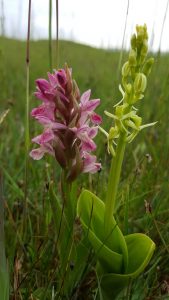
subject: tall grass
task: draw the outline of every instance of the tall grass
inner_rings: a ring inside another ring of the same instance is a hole
[[[1,0],[1,5],[0,3],[1,7],[0,20],[0,27],[1,29],[0,34],[1,36],[5,36],[5,21],[4,6],[4,2],[5,1]]]
[[[59,66],[59,0],[56,0],[56,68],[60,67]]]
[[[4,202],[3,189],[2,174],[0,171],[0,298],[3,300],[8,300],[9,298],[9,275],[8,271],[6,258],[5,251],[5,244],[4,225]]]
[[[31,17],[31,0],[29,0],[28,15],[28,22],[27,37],[26,56],[26,106],[25,113],[26,111],[25,126],[25,209],[26,211],[27,201],[27,194],[28,176],[28,161],[30,145],[29,123],[30,105],[29,103],[30,99],[29,101],[30,78],[29,71],[30,73],[30,35]]]
[[[49,68],[51,72],[52,70],[52,0],[49,0]]]
[[[122,64],[123,54],[124,48],[125,34],[126,34],[127,22],[129,10],[129,6],[130,0],[128,0],[127,3],[126,15],[124,28],[122,42],[120,54],[118,66],[118,73],[117,71],[118,76],[118,80],[120,80],[120,75]]]
[[[162,26],[160,35],[159,48],[158,53],[160,53],[161,47],[161,45],[163,34],[165,23],[168,11],[169,1],[167,1],[166,8],[164,14]]]

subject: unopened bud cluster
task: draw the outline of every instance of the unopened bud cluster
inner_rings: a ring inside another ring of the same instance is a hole
[[[148,51],[148,38],[147,29],[146,25],[142,26],[136,26],[136,31],[138,35],[134,34],[131,39],[131,47],[128,60],[122,68],[122,83],[124,90],[124,101],[130,105],[135,103],[144,97],[144,92],[146,88],[147,84],[147,77],[151,71],[154,60],[154,58],[146,59]]]
[[[105,114],[110,117],[114,119],[114,126],[110,128],[109,133],[107,133],[101,129],[101,131],[105,133],[108,139],[108,150],[114,157],[116,154],[115,148],[116,146],[116,142],[121,134],[123,136],[125,142],[131,142],[135,138],[139,131],[146,127],[154,125],[156,122],[144,125],[142,125],[142,118],[137,115],[137,109],[133,105],[138,101],[144,97],[144,93],[146,89],[147,85],[147,76],[150,74],[154,59],[152,58],[147,59],[148,47],[148,38],[147,29],[146,25],[142,26],[136,25],[136,34],[132,35],[131,40],[131,48],[129,54],[128,61],[123,64],[122,71],[122,87],[120,84],[119,89],[122,94],[122,98],[120,102],[115,105],[115,114],[112,114],[106,111]]]

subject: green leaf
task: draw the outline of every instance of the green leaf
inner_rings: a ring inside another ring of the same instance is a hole
[[[100,199],[90,192],[84,189],[79,198],[77,208],[77,213],[82,223],[83,227],[90,242],[93,247],[98,258],[97,268],[97,272],[101,280],[100,284],[104,300],[114,299],[129,283],[130,280],[138,276],[145,268],[149,262],[153,254],[155,247],[154,242],[146,235],[139,233],[131,234],[124,237],[113,217],[111,226],[112,230],[111,235],[105,238],[104,229],[104,224],[105,204]]]
[[[3,300],[8,300],[9,298],[9,276],[7,268],[5,269],[7,270],[3,270],[1,265],[0,270],[0,299]]]
[[[147,235],[140,233],[134,233],[136,234],[131,234],[126,236],[125,238],[127,245],[129,257],[129,262],[127,270],[126,274],[127,273],[129,273],[133,278],[138,276],[145,268],[149,262],[152,256],[155,249],[155,244]]]
[[[7,262],[5,254],[5,243],[4,224],[4,205],[3,188],[2,177],[0,172],[0,299],[3,300],[8,300],[9,298],[9,274]]]
[[[143,234],[139,233],[134,233],[136,234],[131,234],[125,237],[126,243],[127,243],[129,258],[128,267],[126,273],[127,274],[114,274],[112,273],[106,274],[102,276],[101,285],[104,300],[114,299],[123,289],[125,287],[128,285],[130,280],[136,277],[143,272],[145,268],[148,264],[152,256],[155,249],[155,245],[153,241],[147,236]],[[98,267],[98,272],[101,273],[102,271],[99,265]]]
[[[45,295],[45,299],[48,300],[46,299],[51,299],[51,297],[52,291],[48,290],[47,291],[44,287],[40,287],[38,288],[32,293],[33,297],[33,299],[38,300],[44,299],[44,295]]]
[[[120,273],[124,271],[127,267],[128,255],[126,242],[114,218],[112,218],[112,222],[111,226],[112,230],[110,235],[106,237],[104,231],[104,224],[105,204],[96,196],[88,190],[84,190],[81,194],[78,201],[77,210],[78,215],[80,218],[84,229],[92,245],[101,264],[106,273],[111,271]]]
[[[67,273],[65,278],[64,287],[64,291],[68,298],[69,298],[69,295],[72,295],[73,291],[74,293],[78,287],[80,283],[85,278],[83,278],[85,271],[86,268],[89,263],[88,264],[89,248],[85,246],[89,246],[89,242],[87,240],[87,245],[85,245],[85,241],[84,239],[78,243],[76,243],[72,249],[72,252],[70,258],[69,264],[67,269]]]

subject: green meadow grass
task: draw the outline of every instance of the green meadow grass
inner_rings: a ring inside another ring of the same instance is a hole
[[[60,167],[49,157],[40,161],[29,159],[28,172],[28,196],[26,200],[26,211],[24,195],[25,151],[24,141],[26,90],[26,66],[25,61],[26,43],[15,40],[0,38],[0,113],[9,107],[10,111],[0,128],[0,152],[1,170],[3,177],[5,208],[6,251],[9,265],[10,277],[11,299],[51,299],[56,291],[57,253],[55,246],[56,237],[53,222],[54,215],[50,205],[48,186],[49,179],[54,181],[56,194],[59,190],[59,181]],[[158,121],[157,125],[140,133],[133,143],[127,146],[118,196],[119,202],[117,207],[120,225],[125,233],[144,232],[154,240],[157,246],[154,256],[144,274],[132,283],[124,299],[138,300],[143,299],[169,299],[169,185],[168,181],[169,173],[169,54],[161,55],[154,54],[155,62],[152,72],[149,77],[147,90],[144,99],[140,101],[139,106],[144,123]],[[121,97],[118,88],[119,80],[118,67],[120,55],[119,51],[107,51],[65,41],[60,41],[59,48],[59,64],[62,68],[66,61],[73,69],[73,74],[82,92],[91,87],[93,98],[101,98],[101,104],[97,111],[103,116],[103,127],[108,128],[112,122],[104,116],[104,110],[113,111],[113,106]],[[44,41],[30,42],[30,108],[36,107],[41,102],[34,97],[35,85],[35,79],[40,77],[45,78],[49,68],[48,42]],[[105,196],[105,190],[110,162],[110,158],[106,152],[106,141],[100,132],[96,140],[98,146],[97,154],[103,165],[102,173],[91,176],[82,175],[79,181],[79,186],[90,186],[103,200]],[[91,271],[86,277],[82,278],[77,298],[70,299],[94,299],[93,293],[96,287],[96,279]],[[30,136],[33,137],[42,131],[32,118],[30,124]],[[145,199],[151,206],[152,213],[146,213],[145,206]],[[53,55],[55,58],[55,46],[53,42]],[[125,52],[122,60],[125,61]],[[85,291],[91,291],[87,295]]]

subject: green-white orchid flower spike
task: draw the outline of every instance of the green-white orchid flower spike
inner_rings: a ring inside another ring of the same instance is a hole
[[[133,140],[141,130],[147,127],[155,125],[158,122],[154,122],[147,124],[142,125],[142,118],[137,115],[137,109],[132,105],[136,105],[138,101],[144,98],[144,93],[146,89],[147,85],[147,76],[150,74],[152,66],[154,62],[153,58],[147,58],[148,46],[148,38],[147,29],[146,25],[142,26],[136,26],[136,31],[138,35],[134,34],[131,39],[131,48],[129,54],[128,61],[123,64],[122,71],[122,84],[119,85],[119,89],[122,95],[122,99],[115,105],[115,114],[105,111],[106,115],[114,120],[114,125],[107,134],[108,146],[108,152],[115,156],[116,152],[114,145],[117,144],[117,137],[120,138],[120,135],[124,133],[126,142],[131,143]],[[109,134],[114,130],[116,131],[116,135]]]
[[[105,111],[105,114],[113,120],[113,125],[108,132],[101,128],[100,129],[107,139],[108,151],[113,156],[110,170],[108,182],[106,198],[104,202],[95,195],[87,190],[84,190],[80,195],[77,208],[77,212],[85,232],[95,252],[97,259],[97,271],[100,282],[102,295],[104,300],[116,299],[116,297],[128,284],[131,279],[135,278],[144,271],[150,260],[155,249],[155,244],[148,236],[142,233],[136,233],[124,236],[114,217],[116,205],[116,198],[122,165],[126,144],[132,142],[139,132],[144,128],[155,125],[155,122],[144,125],[142,119],[138,114],[138,110],[134,106],[139,101],[144,98],[144,93],[147,86],[147,77],[151,70],[153,59],[147,59],[148,45],[148,37],[146,25],[136,27],[136,32],[131,39],[131,47],[128,60],[122,67],[122,85],[118,85],[123,98],[114,107],[115,113]]]

